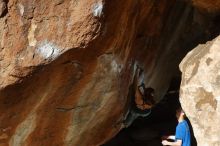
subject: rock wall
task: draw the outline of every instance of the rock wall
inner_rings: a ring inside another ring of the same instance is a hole
[[[219,13],[220,11],[220,1],[218,0],[209,1],[205,0],[192,0],[193,5],[194,5],[200,9],[207,12],[212,13]]]
[[[182,72],[182,77],[180,99],[183,107],[192,124],[197,141],[198,146],[220,146],[220,134],[219,136],[220,128],[219,124],[220,122],[220,62],[220,36],[214,40],[198,46],[190,52],[187,55],[180,64],[180,68]]]
[[[132,0],[121,1],[117,0],[106,1],[102,0],[55,0],[51,1],[39,0],[0,0],[0,113],[0,145],[20,146],[29,145],[36,146],[43,145],[92,146],[99,145],[113,136],[121,129],[118,123],[126,112],[128,87],[132,80],[135,63],[139,64],[144,70],[145,77],[144,81],[146,85],[156,89],[158,102],[166,90],[172,75],[178,71],[177,65],[183,55],[197,43],[206,40],[212,36],[212,31],[218,29],[212,19],[208,17],[184,1],[166,0],[140,0],[136,1]]]

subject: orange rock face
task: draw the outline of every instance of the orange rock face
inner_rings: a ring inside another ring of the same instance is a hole
[[[193,4],[197,7],[210,13],[214,13],[218,12],[219,14],[220,10],[220,1],[218,0],[192,0]]]
[[[147,1],[143,0],[138,1],[130,0],[125,1],[113,0],[109,1],[99,0],[55,0],[51,1],[39,0],[11,0],[7,1],[0,1],[6,4],[5,13],[0,20],[0,127],[0,146],[23,146],[27,145],[36,146],[95,146],[101,144],[116,134],[121,128],[117,121],[121,121],[126,110],[128,89],[132,79],[135,64],[139,64],[144,70],[144,83],[156,89],[157,102],[165,91],[171,77],[178,69],[177,65],[182,53],[187,50],[187,45],[179,45],[179,41],[185,43],[194,36],[195,26],[199,29],[200,25],[192,23],[191,15],[193,8],[185,3],[172,0]]]

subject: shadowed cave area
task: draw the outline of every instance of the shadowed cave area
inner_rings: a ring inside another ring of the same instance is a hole
[[[179,97],[179,89],[181,81],[181,74],[178,70],[178,66],[181,60],[188,52],[194,48],[199,44],[202,44],[213,39],[219,34],[220,30],[218,26],[220,25],[220,18],[219,14],[201,12],[189,5],[187,6],[192,8],[188,20],[183,24],[187,28],[188,23],[192,27],[185,30],[184,33],[178,34],[179,36],[176,46],[178,46],[181,51],[173,52],[170,56],[166,56],[168,62],[174,62],[177,66],[169,69],[174,72],[172,77],[170,83],[169,87],[167,87],[166,92],[162,99],[156,106],[152,108],[152,113],[148,117],[144,118],[140,117],[134,121],[130,127],[123,129],[114,137],[110,140],[101,146],[162,146],[161,141],[161,137],[165,135],[175,135],[175,129],[178,122],[175,115],[176,109],[180,106]],[[186,119],[189,124],[191,132],[191,138],[192,146],[197,146],[197,144],[190,121]],[[174,20],[173,24],[173,28],[176,28],[178,24]],[[181,4],[179,2],[179,7]],[[175,39],[175,37],[171,39]],[[149,43],[146,44],[150,45]]]
[[[180,106],[179,97],[179,88],[181,77],[177,76],[172,79],[170,86],[166,94],[162,100],[153,108],[152,109],[152,113],[146,118],[138,117],[140,118],[136,119],[130,127],[126,128],[121,131],[112,139],[102,146],[162,146],[161,141],[161,137],[167,135],[174,135],[175,133],[175,129],[178,122],[176,118],[176,109]],[[197,143],[193,133],[193,130],[189,120],[185,119],[188,121],[190,128],[192,142],[192,146],[197,146]]]

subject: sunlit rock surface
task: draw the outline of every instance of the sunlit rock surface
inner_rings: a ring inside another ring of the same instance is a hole
[[[187,54],[187,55],[180,64],[180,68],[182,72],[181,95],[180,99],[183,107],[192,124],[197,141],[199,146],[220,146],[220,125],[219,127],[220,119],[220,59],[220,37],[218,37],[212,41],[205,43],[207,44],[199,45],[197,47]]]
[[[120,121],[127,110],[127,95],[129,86],[132,80],[133,73],[136,63],[143,68],[145,76],[143,80],[147,86],[155,88],[158,102],[168,87],[170,79],[178,70],[177,66],[183,55],[197,43],[208,39],[215,28],[212,19],[208,19],[205,15],[184,1],[168,0],[139,0],[113,0],[109,1],[97,0],[0,0],[1,9],[0,30],[0,145],[9,146],[63,146],[95,146],[103,143],[115,135],[120,129]]]

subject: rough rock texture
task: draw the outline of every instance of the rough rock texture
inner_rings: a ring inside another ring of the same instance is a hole
[[[177,65],[184,54],[199,42],[205,41],[213,36],[212,30],[218,30],[216,17],[208,17],[184,1],[168,0],[136,0],[111,0],[107,1],[99,0],[11,0],[4,1],[7,5],[3,16],[0,20],[0,146],[23,146],[27,145],[36,146],[88,146],[99,145],[113,136],[120,130],[120,125],[116,125],[126,111],[128,87],[132,79],[135,64],[139,64],[144,69],[145,79],[145,84],[156,89],[157,102],[165,91],[173,74],[178,70]]]
[[[192,124],[197,141],[199,146],[220,146],[220,125],[219,127],[220,119],[220,59],[220,36],[213,40],[214,41],[209,42],[204,45],[200,45],[187,54],[187,55],[180,64],[180,68],[182,72],[181,95],[180,99],[183,107]]]
[[[199,8],[199,9],[204,10],[210,13],[220,13],[220,1],[218,0],[192,0],[193,5],[194,5]]]

